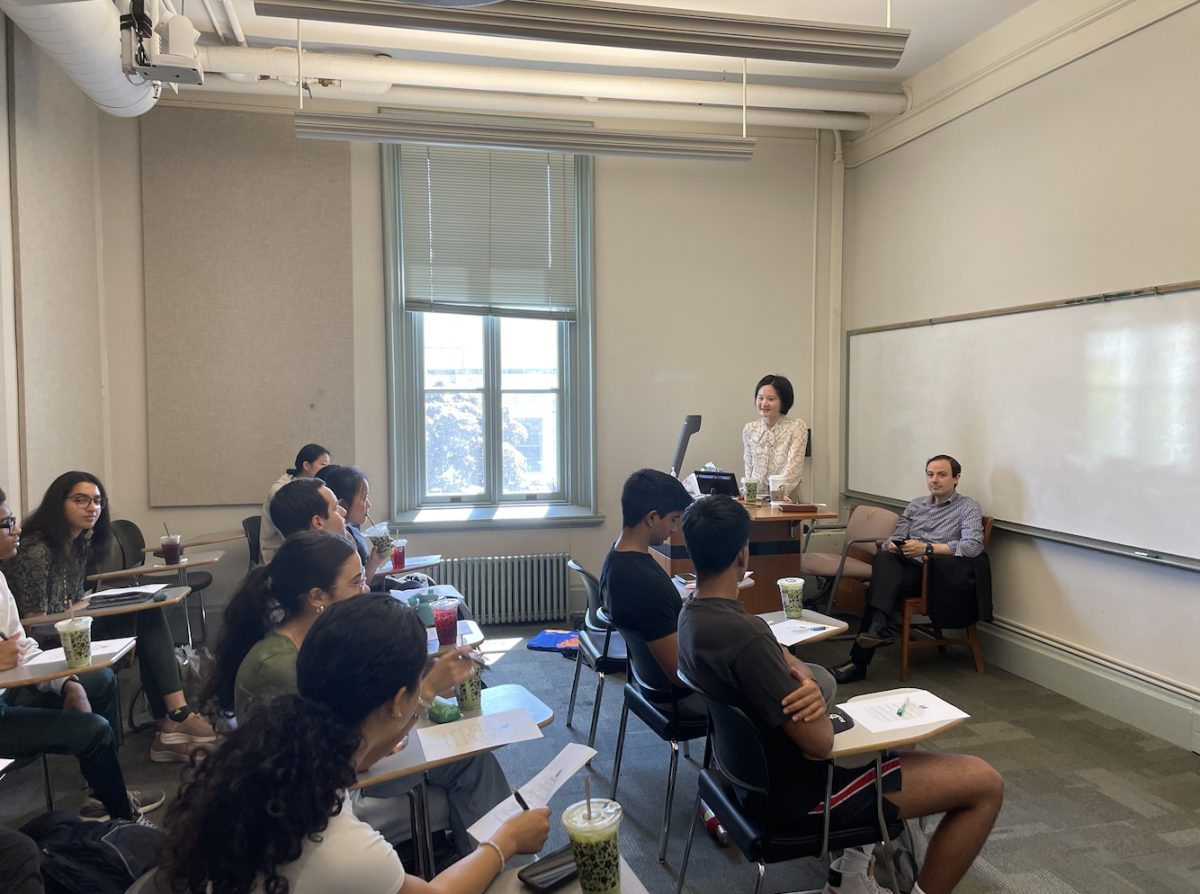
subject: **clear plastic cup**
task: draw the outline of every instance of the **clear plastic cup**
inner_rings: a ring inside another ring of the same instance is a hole
[[[479,668],[477,666],[467,679],[455,686],[455,694],[460,709],[469,710],[480,707],[481,703],[482,679]]]
[[[57,622],[55,628],[60,638],[68,668],[79,668],[86,667],[91,664],[91,636],[90,631],[93,619],[89,616],[83,616]]]
[[[620,894],[619,826],[623,810],[617,802],[606,799],[592,798],[590,820],[587,811],[587,802],[582,800],[571,805],[562,814],[561,821],[568,834],[579,874],[579,881],[583,894]]]
[[[805,582],[803,578],[788,577],[777,580],[777,585],[780,591],[783,610],[786,618],[791,619],[799,619],[803,617],[803,598]]]
[[[453,645],[457,637],[458,610],[459,604],[457,599],[438,599],[430,604],[434,620],[434,625],[437,632],[438,641],[441,646]]]
[[[160,537],[160,545],[163,555],[164,563],[168,565],[176,565],[180,563],[181,555],[181,535],[165,535]]]

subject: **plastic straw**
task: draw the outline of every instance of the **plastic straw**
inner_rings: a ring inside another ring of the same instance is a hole
[[[590,806],[590,777],[586,776],[584,778],[585,790],[586,817],[589,823],[592,820],[592,816]]]
[[[168,537],[169,537],[173,536],[170,534],[169,528],[167,526],[166,522],[164,520],[164,530],[165,530]]]

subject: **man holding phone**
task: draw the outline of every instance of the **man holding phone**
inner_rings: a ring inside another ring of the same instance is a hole
[[[839,684],[865,679],[875,648],[895,642],[889,630],[891,616],[899,599],[920,596],[923,563],[928,555],[978,556],[983,550],[983,528],[981,508],[977,502],[958,493],[957,488],[961,475],[961,464],[952,457],[942,454],[928,460],[925,468],[929,496],[915,499],[906,507],[893,532],[874,558],[863,621],[847,662],[829,670]]]

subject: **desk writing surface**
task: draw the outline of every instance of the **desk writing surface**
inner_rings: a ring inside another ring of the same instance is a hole
[[[485,890],[485,894],[529,894],[533,890],[522,883],[518,877],[521,867],[503,871],[497,876]],[[620,859],[620,894],[647,894],[647,890],[622,855]],[[555,889],[554,894],[581,894],[581,887],[577,877]],[[551,816],[552,822],[557,822],[556,818]]]
[[[139,577],[150,574],[158,574],[191,569],[215,563],[225,556],[225,550],[213,550],[182,557],[179,563],[146,565],[89,575],[86,579],[90,581],[100,581],[115,580]]]
[[[231,530],[202,535],[180,542],[180,549],[184,550],[201,546],[206,546],[229,542],[244,540],[246,535],[244,531],[235,531]],[[150,545],[140,551],[144,554],[152,553],[161,557],[162,548],[161,543],[157,545]]]
[[[874,733],[857,724],[849,730],[835,735],[831,758],[839,758],[869,752],[875,752],[885,748],[899,748],[928,739],[962,723],[964,718],[937,722],[890,732]],[[849,700],[874,697],[884,693],[901,694],[921,691],[912,687],[903,687],[895,689],[866,693]]]
[[[414,734],[417,728],[435,725],[426,717],[421,717],[409,733],[406,747],[397,754],[387,756],[359,775],[357,783],[352,788],[357,789],[420,772],[458,760],[464,756],[434,761],[426,761],[420,742],[420,737]],[[514,684],[503,684],[489,687],[482,691],[480,708],[462,712],[464,718],[493,714],[524,707],[539,727],[543,728],[554,720],[554,712],[522,686]],[[483,753],[493,749],[485,748],[475,753]]]
[[[15,668],[0,673],[0,689],[18,686],[30,685],[86,672],[110,666],[134,648],[136,641],[135,637],[95,641],[92,644],[92,659],[88,666],[77,668],[68,667],[62,647],[45,651]]]
[[[141,603],[101,608],[93,608],[89,605],[83,605],[74,612],[75,616],[87,616],[98,618],[148,610],[154,608],[161,608],[177,604],[191,592],[190,587],[175,586],[166,588],[166,599],[156,602],[152,600]],[[71,614],[66,612],[49,615],[45,614],[22,617],[22,624],[26,626],[51,624],[69,618]]]
[[[427,634],[427,649],[429,654],[433,654],[443,649],[453,649],[460,645],[476,646],[484,642],[485,637],[477,623],[472,620],[459,620],[457,623],[456,642],[443,647],[438,640],[436,628],[426,628]]]

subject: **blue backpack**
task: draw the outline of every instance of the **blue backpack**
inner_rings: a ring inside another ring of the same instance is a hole
[[[29,822],[20,830],[34,840],[41,850],[41,869],[48,894],[124,894],[134,881],[155,865],[155,853],[162,833],[155,828],[123,820],[88,822],[67,811],[54,811],[42,815]]]

